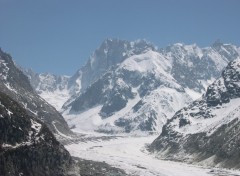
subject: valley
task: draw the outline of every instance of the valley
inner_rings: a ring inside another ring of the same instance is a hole
[[[117,1],[109,0],[74,1],[44,0],[39,1],[23,0],[0,0],[0,176],[240,176],[240,40],[239,36],[240,26],[240,0],[209,0],[193,1],[187,0],[175,1],[121,0]]]
[[[72,156],[95,161],[105,162],[110,165],[124,170],[129,176],[194,176],[240,176],[240,171],[229,170],[216,168],[211,168],[199,166],[183,163],[171,161],[157,159],[155,155],[148,153],[145,147],[151,143],[157,136],[156,135],[148,136],[110,136],[102,135],[98,133],[89,133],[82,136],[82,140],[83,141],[65,145],[66,149],[69,151]]]

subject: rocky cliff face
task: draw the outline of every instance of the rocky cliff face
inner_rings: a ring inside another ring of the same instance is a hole
[[[240,124],[239,120],[240,110],[240,91],[239,87],[240,79],[240,59],[236,59],[228,64],[222,73],[222,76],[209,86],[206,92],[201,99],[193,102],[193,103],[177,112],[167,123],[163,128],[162,133],[150,146],[150,151],[155,152],[159,157],[163,158],[174,159],[191,162],[196,162],[202,164],[216,166],[221,166],[231,168],[240,168],[239,162],[240,154],[239,146],[240,142],[239,134]]]
[[[64,133],[65,134],[70,134],[71,132],[69,129],[67,124],[59,112],[38,95],[33,89],[27,77],[23,73],[23,72],[18,69],[13,62],[11,56],[7,54],[0,50],[0,90],[9,96],[27,110],[28,114],[37,118],[45,122],[50,129],[56,134]]]
[[[71,164],[71,158],[69,154],[61,144],[56,140],[54,136],[45,124],[44,124],[39,120],[29,115],[29,113],[20,105],[8,96],[0,92],[0,175],[8,176],[17,175],[37,175],[42,176],[49,175],[67,175],[67,172]]]

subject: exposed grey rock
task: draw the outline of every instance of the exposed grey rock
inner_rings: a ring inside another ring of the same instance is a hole
[[[0,175],[8,176],[23,175],[36,176],[34,175],[43,176],[59,175],[63,176],[66,175],[72,163],[72,160],[70,155],[67,151],[56,139],[52,133],[44,123],[37,119],[29,115],[26,110],[8,96],[0,92]]]

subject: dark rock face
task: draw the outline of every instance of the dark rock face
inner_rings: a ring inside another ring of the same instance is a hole
[[[240,168],[240,147],[239,149],[240,141],[239,133],[240,123],[239,119],[240,111],[239,89],[240,77],[240,60],[236,59],[228,64],[226,68],[222,73],[222,77],[217,80],[211,85],[209,86],[205,95],[203,95],[202,99],[196,101],[176,113],[167,123],[163,128],[162,133],[149,147],[150,151],[158,153],[159,157],[197,163],[205,162],[206,159],[210,165],[216,165],[229,168]]]
[[[8,96],[0,92],[0,175],[8,176],[19,175],[39,176],[54,175],[66,175],[69,168],[71,164],[71,158],[69,154],[65,149],[55,138],[51,132],[46,125],[39,120],[29,115],[26,110]]]
[[[110,98],[110,100],[108,104],[104,104],[104,105],[101,110],[100,115],[104,118],[105,118],[112,115],[113,113],[118,111],[124,108],[126,105],[128,101],[123,97],[122,96],[119,92],[118,94],[116,94]]]
[[[18,69],[13,62],[11,56],[7,54],[0,50],[0,87],[1,91],[8,95],[26,109],[28,114],[32,116],[36,117],[45,122],[51,130],[52,132],[57,133],[57,131],[66,134],[72,134],[67,124],[59,112],[45,101],[33,90],[27,77],[23,73],[23,72]]]

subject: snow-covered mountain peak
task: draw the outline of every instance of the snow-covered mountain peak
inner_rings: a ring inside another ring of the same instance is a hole
[[[137,131],[150,132],[159,132],[169,116],[175,112],[187,102],[191,100],[191,99],[182,86],[172,77],[171,72],[172,65],[170,60],[157,51],[149,50],[149,51],[127,58],[122,62],[113,67],[101,77],[87,88],[86,91],[81,94],[73,101],[65,107],[64,116],[68,119],[71,126],[78,121],[89,123],[90,119],[94,120],[98,119],[97,124],[89,126],[94,130],[105,132],[133,132]],[[84,114],[84,119],[78,119],[82,116],[76,114]],[[77,130],[82,129],[77,123],[76,125]],[[175,100],[177,96],[182,101]],[[151,102],[154,98],[155,103]]]
[[[152,44],[151,43],[144,40],[139,40],[131,42],[125,40],[115,39],[106,39],[100,46],[99,48],[95,50],[88,60],[86,65],[82,68],[72,77],[70,82],[74,84],[79,80],[81,80],[79,85],[79,92],[82,92],[89,86],[98,79],[112,67],[123,62],[125,59],[131,57],[131,56],[141,54],[151,50],[155,51],[156,47]]]
[[[100,46],[93,54],[90,58],[88,63],[90,64],[92,70],[97,69],[96,67],[98,67],[100,62],[106,68],[108,68],[121,62],[125,59],[133,55],[140,54],[146,52],[150,50],[155,50],[155,46],[152,44],[144,40],[139,40],[131,42],[125,40],[113,39],[106,39]]]

